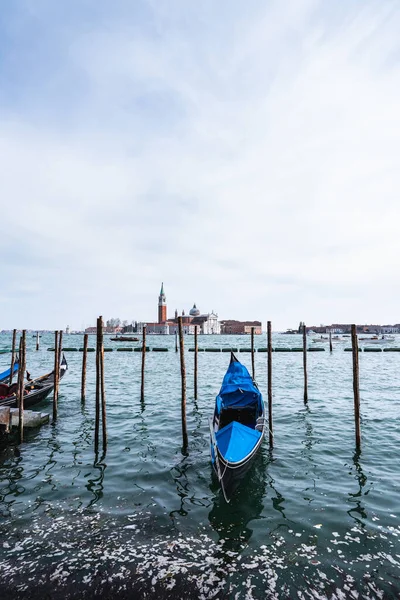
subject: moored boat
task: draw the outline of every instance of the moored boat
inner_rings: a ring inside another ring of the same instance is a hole
[[[134,342],[139,341],[139,338],[135,337],[121,336],[117,336],[119,337],[110,338],[111,341],[115,341],[118,342],[122,341],[123,342]]]
[[[5,383],[9,382],[10,378],[11,371],[11,367],[4,371],[5,372],[0,373],[0,383]],[[13,367],[13,375],[18,372],[19,365],[18,360],[16,360]]]
[[[395,339],[395,337],[390,335],[382,335],[381,337],[377,336],[374,336],[370,338],[359,338],[359,342],[370,344],[383,344],[393,342]]]
[[[231,353],[231,361],[222,383],[221,389],[216,398],[214,414],[210,419],[211,455],[211,461],[222,490],[225,499],[228,503],[244,476],[249,469],[256,454],[261,445],[264,436],[265,424],[265,408],[261,393],[244,365],[239,362],[233,353]]]
[[[44,400],[51,392],[54,388],[54,370],[49,373],[35,379],[26,381],[24,385],[24,408],[28,408]],[[17,405],[17,388],[18,384],[14,383],[10,386],[0,382],[0,407],[7,406],[13,407]],[[60,381],[64,376],[68,368],[67,362],[64,355],[60,367]]]

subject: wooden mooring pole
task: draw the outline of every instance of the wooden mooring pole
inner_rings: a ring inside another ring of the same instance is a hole
[[[354,323],[351,327],[352,350],[353,366],[353,381],[354,403],[355,430],[356,436],[356,446],[358,450],[361,446],[360,415],[360,403],[359,380],[359,366],[358,345],[358,341],[356,329],[356,325]]]
[[[83,404],[85,402],[86,392],[86,376],[87,360],[88,338],[88,334],[84,334],[84,345],[83,350],[82,369],[82,373],[81,394],[81,400]]]
[[[197,380],[198,378],[198,327],[199,326],[195,325],[195,330],[194,337],[195,335],[194,354],[194,399],[197,400],[198,394]]]
[[[181,315],[178,319],[179,331],[180,353],[181,375],[181,408],[182,426],[182,430],[183,446],[186,448],[188,444],[187,426],[186,419],[186,375],[184,355],[184,343],[183,334],[182,319]]]
[[[178,352],[178,333],[179,332],[175,331],[175,352]]]
[[[145,374],[145,368],[146,346],[146,326],[143,326],[143,330],[142,349],[142,357],[141,378],[141,401],[143,404],[144,400],[144,396]]]
[[[251,330],[251,356],[252,372],[252,376],[253,382],[255,379],[255,362],[254,343],[254,337],[255,329],[252,325]]]
[[[53,376],[54,380],[53,399],[53,420],[57,420],[58,404],[58,390],[57,386],[58,366],[59,354],[58,356],[59,344],[59,332],[55,330],[55,348],[54,367],[54,371]]]
[[[12,348],[11,365],[10,370],[9,385],[11,386],[13,378],[13,374],[15,362],[15,358],[16,340],[16,329],[13,330],[12,344]]]
[[[307,369],[307,345],[306,330],[306,326],[304,322],[303,327],[303,359],[304,381],[304,403],[307,404],[308,402],[308,390]]]
[[[22,336],[20,342],[20,361],[18,375],[18,409],[19,407],[18,416],[18,443],[22,443],[23,441],[24,410],[24,394],[25,388],[24,383],[24,379],[26,364],[26,331],[22,330]]]
[[[268,367],[268,414],[269,436],[269,444],[272,449],[273,445],[273,429],[272,406],[272,340],[271,321],[267,321],[267,335]]]
[[[95,454],[98,455],[99,441],[100,414],[100,359],[99,348],[100,344],[99,337],[100,322],[100,318],[97,319],[96,340],[96,376],[95,399],[95,433],[94,446]]]
[[[332,332],[330,328],[329,333],[329,342],[330,352],[334,351],[333,350],[332,343]]]
[[[63,336],[63,332],[61,329],[59,332],[59,342],[58,361],[58,369],[57,376],[58,374],[57,385],[57,396],[58,398],[59,388],[60,370],[60,366],[62,358],[62,350]]]
[[[101,405],[102,427],[102,435],[103,453],[105,453],[107,449],[107,437],[106,414],[106,405],[105,386],[104,363],[104,354],[103,331],[103,319],[101,315],[99,318],[100,324],[99,331],[100,349],[99,347],[100,371],[100,387]]]
[[[36,351],[40,350],[39,349],[39,333],[37,330],[36,339]]]

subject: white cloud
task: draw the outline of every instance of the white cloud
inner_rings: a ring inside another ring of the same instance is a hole
[[[234,3],[228,19],[214,3],[198,5],[152,3],[151,25],[129,20],[129,10],[107,23],[96,21],[89,33],[78,28],[66,41],[66,62],[60,66],[72,81],[76,78],[80,91],[61,107],[49,125],[28,110],[0,110],[0,155],[5,175],[0,182],[6,246],[25,248],[18,269],[8,269],[4,288],[5,326],[59,327],[68,323],[79,327],[100,313],[147,320],[153,317],[160,280],[164,279],[170,310],[188,308],[195,300],[202,310],[216,309],[223,318],[270,318],[277,329],[297,324],[301,318],[310,323],[350,321],[400,322],[397,304],[400,286],[396,273],[400,248],[398,199],[399,191],[399,14],[394,3],[337,3],[336,9],[314,1],[253,3],[248,10]],[[28,322],[22,323],[24,298],[33,305]],[[42,305],[57,298],[57,292],[63,292],[59,310]],[[38,279],[47,299],[35,293]],[[49,320],[37,323],[34,316],[39,313]],[[43,110],[49,98],[44,84]],[[9,297],[16,298],[21,298],[10,307]],[[54,263],[64,265],[55,274]]]

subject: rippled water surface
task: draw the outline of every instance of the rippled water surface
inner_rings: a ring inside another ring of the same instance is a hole
[[[19,447],[11,445],[0,453],[0,598],[81,598],[93,596],[139,598],[400,598],[399,424],[400,402],[400,352],[360,353],[362,451],[355,452],[351,353],[343,350],[350,344],[337,342],[331,355],[328,351],[308,353],[309,404],[304,406],[302,353],[275,353],[273,357],[273,402],[275,445],[271,452],[267,441],[230,505],[225,504],[210,471],[208,419],[229,361],[229,353],[199,353],[199,400],[193,399],[193,336],[186,337],[188,450],[182,449],[180,403],[180,365],[173,336],[148,336],[149,347],[168,346],[169,352],[146,354],[145,403],[140,402],[141,353],[134,352],[105,353],[105,376],[107,403],[108,451],[96,461],[93,449],[95,353],[88,354],[87,402],[82,406],[80,395],[82,352],[66,352],[69,368],[60,388],[58,421],[37,430],[26,430],[26,441]],[[54,354],[46,350],[53,345],[53,336],[42,336],[40,351],[34,351],[35,338],[28,336],[28,369],[34,377],[53,369]],[[199,347],[250,347],[249,338],[244,336],[200,336]],[[256,379],[267,400],[266,353],[255,353]],[[273,346],[301,347],[301,336],[274,335]],[[64,347],[82,347],[82,336],[64,336]],[[10,355],[0,353],[0,372],[9,366]],[[251,354],[238,352],[239,359],[251,370]],[[52,413],[51,396],[37,408]],[[10,336],[1,335],[0,348],[10,347]],[[266,347],[266,337],[257,335],[256,347]],[[105,347],[119,347],[105,339]]]

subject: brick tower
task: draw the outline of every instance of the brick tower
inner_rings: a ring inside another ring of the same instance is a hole
[[[162,323],[166,321],[167,321],[167,311],[166,298],[163,287],[163,282],[162,284],[159,297],[158,308],[158,323]]]

